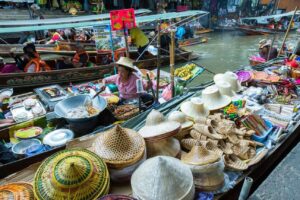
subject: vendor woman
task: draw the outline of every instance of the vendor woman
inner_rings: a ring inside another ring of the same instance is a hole
[[[137,92],[137,81],[141,78],[136,74],[137,70],[133,65],[133,60],[129,58],[125,57],[121,57],[116,63],[118,66],[118,74],[105,78],[101,81],[105,84],[113,83],[117,85],[119,93],[120,101],[121,105],[124,101],[132,99],[137,99],[139,96]],[[139,95],[140,97],[143,103],[147,106],[148,106],[152,105],[154,98],[150,94],[145,93]],[[145,90],[148,87],[146,82],[142,81],[143,87]]]

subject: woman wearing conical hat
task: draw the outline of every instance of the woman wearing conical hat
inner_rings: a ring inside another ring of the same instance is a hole
[[[148,106],[152,105],[154,99],[151,95],[144,92],[148,87],[147,83],[141,80],[139,76],[136,73],[138,69],[133,65],[133,60],[129,58],[125,57],[122,57],[115,63],[118,64],[118,74],[105,78],[102,81],[104,85],[107,84],[113,83],[117,85],[119,93],[120,101],[121,104],[125,102],[127,100],[136,99],[140,97],[143,102],[146,106]],[[140,87],[142,88],[137,88]]]

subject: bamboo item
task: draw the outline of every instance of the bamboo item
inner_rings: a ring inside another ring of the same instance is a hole
[[[158,50],[157,55],[157,70],[156,79],[157,77],[156,84],[156,102],[158,102],[159,96],[159,91],[160,75],[160,64],[161,66],[160,59],[160,50],[161,42],[160,38],[161,40],[160,33],[160,23],[158,23],[157,26],[158,33],[157,36],[157,52]]]
[[[174,78],[174,74],[175,68],[174,70],[175,60],[175,30],[171,30],[171,37],[170,54],[170,67],[171,81],[172,97],[176,96],[175,95],[175,87]]]

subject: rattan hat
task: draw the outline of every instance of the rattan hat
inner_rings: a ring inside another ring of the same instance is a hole
[[[214,82],[217,84],[221,82],[226,82],[230,84],[232,90],[236,92],[241,90],[242,88],[240,83],[238,79],[238,77],[235,73],[228,71],[223,74],[216,74],[214,77]]]
[[[95,199],[108,193],[110,184],[110,180],[107,167],[104,161],[94,153],[85,149],[73,149],[69,150],[62,150],[45,159],[36,172],[34,179],[34,192],[36,199]]]
[[[131,185],[134,198],[135,197],[142,200],[193,200],[195,191],[193,180],[193,176],[189,168],[178,160],[178,159],[166,156],[159,156],[146,160],[133,174],[131,180]]]
[[[172,137],[159,141],[153,142],[147,142],[147,158],[161,155],[166,156],[175,157],[180,158],[181,152],[180,144],[178,140]]]
[[[221,109],[230,104],[231,102],[231,98],[227,96],[221,94],[218,88],[214,85],[206,88],[202,91],[202,98],[205,106],[210,110],[216,110]]]
[[[163,114],[158,111],[154,109],[149,113],[149,114],[146,119],[146,123],[145,126],[140,129],[139,132],[144,138],[146,141],[153,140],[159,140],[167,138],[176,135],[180,130],[181,126],[179,122],[165,120]]]
[[[243,171],[247,169],[248,167],[248,165],[237,157],[238,156],[231,154],[233,155],[224,155],[224,159],[225,167],[230,170],[237,171]]]
[[[117,124],[116,126],[109,130],[103,133],[100,133],[93,144],[93,148],[94,152],[102,158],[107,164],[110,168],[119,169],[124,168],[133,164],[139,161],[143,156],[145,149],[145,142],[142,136],[135,131],[131,129],[123,128]]]
[[[219,159],[220,161],[220,156],[218,156],[215,152],[208,150],[205,148],[199,143],[197,143],[192,149],[190,152],[184,155],[183,154],[181,159],[184,163],[192,165],[204,165],[213,163],[218,161]]]
[[[7,200],[15,200],[13,199],[20,200],[34,200],[33,186],[31,184],[23,182],[17,182],[13,183],[10,183],[5,185],[1,185],[0,188],[0,199]]]
[[[191,101],[187,101],[181,104],[180,108],[183,113],[189,117],[194,118],[194,119],[200,117],[205,117],[209,115],[209,111],[205,105],[201,98],[197,97],[194,97],[189,100]]]
[[[193,126],[193,122],[187,119],[186,115],[182,112],[178,111],[174,111],[169,114],[168,119],[170,121],[175,121],[180,123],[181,125],[181,129],[187,129],[192,127]]]
[[[120,59],[115,63],[117,64],[136,71],[138,70],[134,67],[133,63],[135,63],[133,62],[135,61],[127,57],[120,57]]]

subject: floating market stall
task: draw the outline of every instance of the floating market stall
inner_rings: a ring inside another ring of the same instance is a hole
[[[242,70],[215,75],[213,82],[199,89],[196,93],[192,92],[174,98],[170,101],[151,110],[146,111],[120,125],[101,128],[88,135],[69,141],[55,149],[17,161],[19,165],[6,165],[0,166],[1,171],[5,172],[4,177],[16,171],[21,170],[15,174],[1,180],[0,192],[5,191],[5,187],[9,187],[13,184],[19,185],[18,181],[24,181],[33,185],[33,189],[29,187],[29,191],[37,197],[44,195],[51,198],[67,196],[59,187],[74,188],[81,195],[90,194],[94,197],[101,197],[107,194],[119,194],[133,196],[127,198],[158,199],[195,199],[205,196],[209,199],[237,199],[243,179],[248,175],[254,179],[253,188],[257,187],[263,179],[282,157],[299,139],[297,132],[299,128],[299,76],[295,76],[298,68],[287,67],[283,61],[281,66],[266,67],[263,71],[249,70]],[[57,176],[49,175],[53,181],[44,180],[42,174],[49,174],[48,168],[57,169]],[[90,176],[64,169],[68,168],[76,170],[80,165]],[[82,187],[86,181],[92,182],[100,186],[88,189]],[[14,129],[10,129],[13,134],[14,138],[22,138],[23,134]],[[42,162],[23,169],[36,161],[42,161],[48,154],[53,154]],[[77,187],[63,184],[72,183],[69,178],[77,182]],[[102,179],[91,178],[95,170]],[[35,128],[33,133],[41,135],[39,129]],[[65,133],[63,138],[67,138],[70,134]],[[8,137],[8,133],[0,135]],[[94,166],[92,171],[89,166]],[[67,150],[58,151],[62,148]],[[45,189],[50,192],[45,193]],[[80,97],[81,95],[70,98]]]

